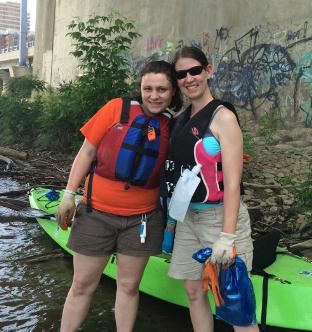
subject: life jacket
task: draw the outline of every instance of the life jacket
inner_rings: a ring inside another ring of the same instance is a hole
[[[91,205],[91,192],[93,173],[111,180],[124,181],[126,190],[132,186],[140,186],[147,189],[158,187],[160,179],[159,174],[167,156],[169,140],[169,117],[164,114],[160,114],[153,117],[146,116],[138,102],[123,97],[123,100],[120,121],[111,128],[102,139],[97,148],[96,160],[91,167],[89,181],[87,200],[87,205]]]
[[[208,104],[199,112],[190,119],[191,110],[191,106],[176,119],[176,123],[172,133],[169,154],[165,164],[165,179],[167,192],[167,196],[171,197],[176,184],[184,169],[191,169],[198,163],[202,165],[200,173],[201,181],[192,198],[191,202],[212,203],[218,203],[223,201],[224,192],[222,166],[222,154],[220,152],[215,155],[211,155],[206,152],[203,145],[203,139],[210,123],[215,110],[221,105],[223,105],[234,113],[239,123],[235,108],[232,104],[215,99]]]

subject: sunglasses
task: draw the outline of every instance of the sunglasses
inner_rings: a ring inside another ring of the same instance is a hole
[[[178,80],[183,79],[187,76],[187,72],[188,73],[192,76],[198,75],[201,74],[201,73],[204,68],[204,66],[200,65],[202,66],[195,66],[185,70],[182,70],[176,71],[176,77]]]

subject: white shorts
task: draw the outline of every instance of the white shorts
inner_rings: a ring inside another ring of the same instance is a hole
[[[177,222],[176,231],[172,256],[168,275],[176,279],[189,280],[200,280],[203,269],[203,265],[192,258],[192,254],[203,248],[212,247],[213,243],[217,240],[222,229],[224,205],[204,210],[188,210],[184,222]],[[248,271],[252,270],[253,246],[251,236],[250,218],[245,203],[241,202],[238,217],[236,232],[237,237],[235,242],[237,254],[245,263]]]

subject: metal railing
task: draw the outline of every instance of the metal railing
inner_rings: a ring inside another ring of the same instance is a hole
[[[11,52],[19,50],[19,45],[13,45],[15,46],[11,46],[6,48],[1,48],[0,50],[0,54]],[[34,41],[27,42],[26,45],[27,48],[32,47],[35,45],[35,41],[33,40]]]

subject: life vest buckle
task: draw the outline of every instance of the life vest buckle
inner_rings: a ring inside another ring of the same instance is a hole
[[[149,125],[148,128],[147,136],[148,140],[148,141],[152,141],[156,139],[156,132],[154,127]]]

